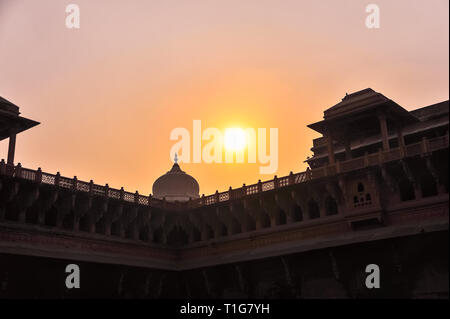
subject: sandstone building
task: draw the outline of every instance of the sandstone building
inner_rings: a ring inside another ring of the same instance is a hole
[[[10,138],[9,158],[0,162],[0,298],[30,297],[193,298],[355,298],[367,297],[408,298],[448,297],[448,181],[449,101],[408,111],[389,98],[368,88],[345,96],[338,104],[325,110],[323,120],[308,126],[324,136],[313,141],[313,156],[306,160],[310,167],[305,171],[198,198],[198,185],[195,179],[182,172],[178,163],[154,185],[153,197],[63,176],[26,168],[14,162],[15,134],[39,123],[18,116],[18,107],[0,98],[0,139]],[[69,290],[65,286],[65,265],[75,263],[81,267],[82,288]],[[381,271],[381,289],[368,289],[365,285],[365,269],[368,264],[377,264]]]

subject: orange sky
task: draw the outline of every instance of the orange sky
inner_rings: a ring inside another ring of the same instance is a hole
[[[325,109],[337,103],[347,93],[369,87],[391,98],[408,110],[449,99],[449,2],[436,0],[374,1],[381,9],[381,29],[369,29],[365,27],[367,1],[248,1],[192,1],[32,0],[0,0],[0,95],[21,107],[22,115],[42,122],[39,126],[19,135],[17,140],[16,161],[29,168],[41,167],[45,171],[85,180],[149,194],[154,180],[170,169],[169,150],[175,142],[169,140],[171,129],[182,126],[192,132],[192,120],[200,119],[203,127],[225,128],[231,126],[262,128],[277,127],[279,132],[279,176],[306,169],[304,161],[311,153],[312,139],[319,136],[305,126],[321,119]],[[259,164],[182,164],[182,168],[198,180],[201,192],[206,194],[274,177],[259,174]],[[65,27],[65,6],[70,3],[79,4],[81,12],[81,29],[71,31]],[[0,143],[0,157],[6,158],[6,140]]]

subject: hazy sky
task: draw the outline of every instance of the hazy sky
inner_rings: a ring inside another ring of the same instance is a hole
[[[231,126],[259,128],[279,128],[279,176],[306,169],[304,161],[311,153],[312,139],[318,136],[305,125],[321,120],[325,109],[339,102],[346,93],[370,87],[392,99],[407,109],[413,109],[449,99],[449,0],[341,1],[267,1],[261,0],[191,1],[33,0],[0,0],[0,95],[18,105],[23,116],[42,122],[39,126],[19,135],[17,140],[16,161],[29,168],[41,167],[45,171],[85,180],[149,194],[154,180],[170,169],[169,150],[175,142],[169,140],[171,129],[184,126],[192,132],[193,119],[201,120],[203,128],[214,127],[221,129]],[[259,174],[259,164],[182,164],[182,168],[199,180],[200,193],[207,194],[274,177]],[[71,3],[79,4],[81,12],[81,29],[67,29],[65,7]],[[380,7],[380,29],[367,29],[365,7],[371,2]],[[6,158],[7,142],[0,143],[0,157]]]

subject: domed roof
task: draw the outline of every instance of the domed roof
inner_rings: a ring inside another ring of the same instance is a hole
[[[190,199],[194,199],[199,198],[199,185],[197,181],[191,176],[182,171],[180,167],[177,162],[177,158],[175,158],[175,162],[171,170],[166,173],[158,178],[154,183],[152,189],[153,197],[161,199],[165,198],[168,201],[187,201]]]

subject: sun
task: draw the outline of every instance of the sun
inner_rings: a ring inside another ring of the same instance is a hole
[[[239,151],[244,149],[247,143],[247,140],[246,135],[243,129],[239,128],[228,128],[225,130],[224,139],[224,144],[226,149],[232,151]]]

